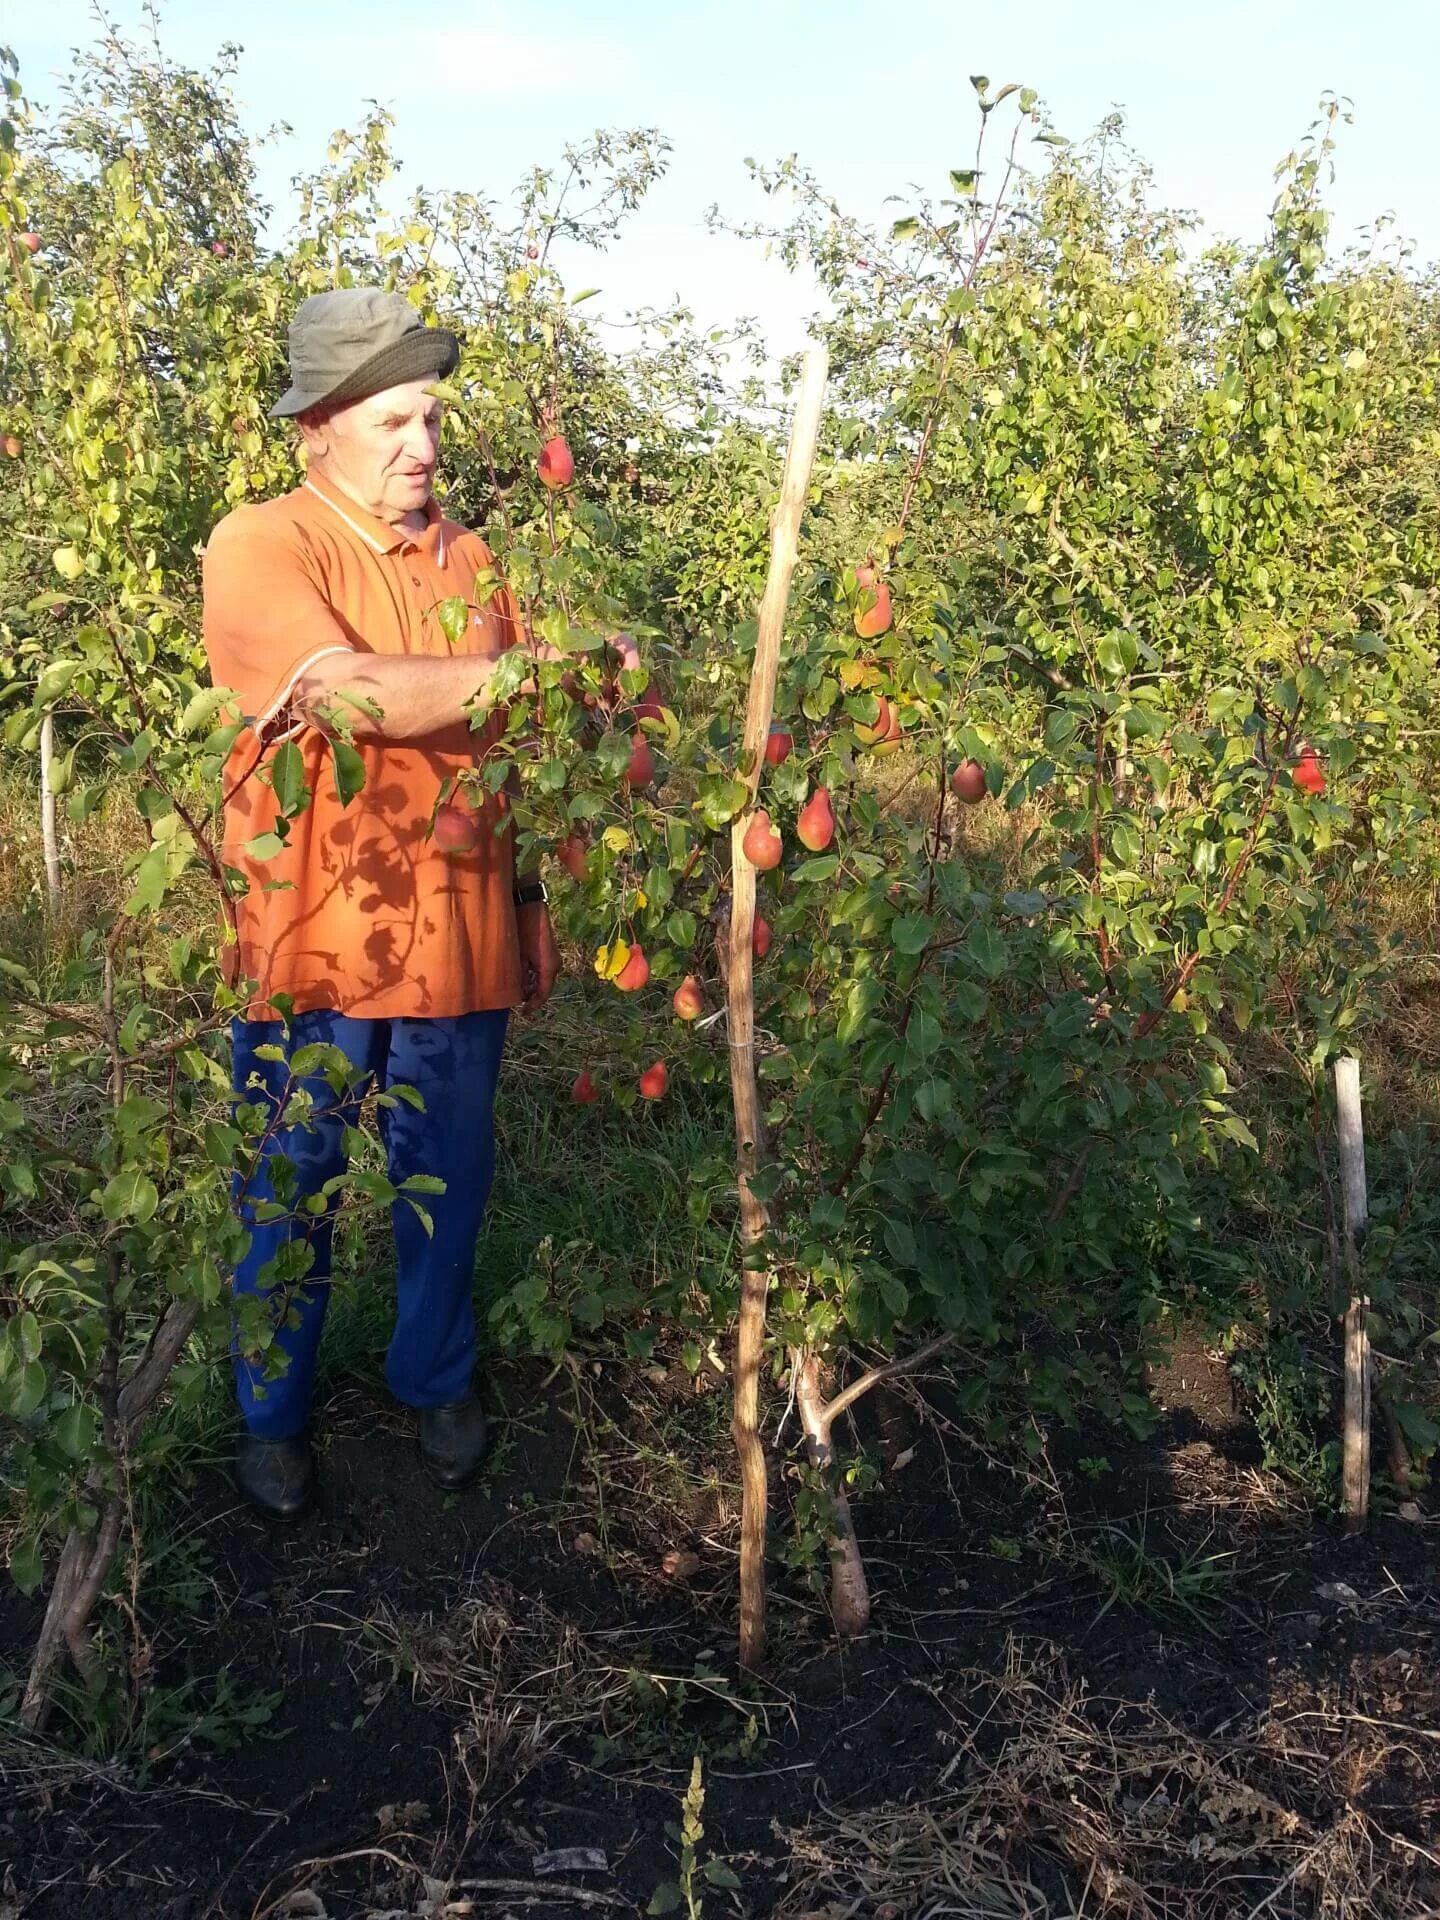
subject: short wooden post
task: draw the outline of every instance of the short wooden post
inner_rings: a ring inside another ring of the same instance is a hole
[[[1365,1526],[1368,1515],[1370,1473],[1371,1373],[1367,1318],[1369,1302],[1361,1290],[1360,1254],[1368,1224],[1368,1205],[1358,1059],[1346,1056],[1335,1062],[1335,1085],[1344,1213],[1345,1263],[1351,1296],[1344,1320],[1344,1414],[1342,1470],[1342,1501],[1347,1525],[1354,1530]]]
[[[54,735],[53,712],[47,709],[42,719],[40,735],[40,781],[42,845],[46,878],[48,907],[52,915],[58,912],[61,904],[61,877],[56,824],[56,798],[52,783],[52,772],[54,757]]]

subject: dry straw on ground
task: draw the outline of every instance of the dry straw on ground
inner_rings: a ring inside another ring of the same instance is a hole
[[[1235,1714],[1207,1738],[1188,1731],[1152,1705],[1091,1696],[1054,1649],[1037,1650],[1011,1639],[1001,1672],[967,1671],[956,1680],[955,1716],[968,1730],[927,1801],[832,1814],[787,1834],[794,1868],[773,1920],[1099,1920],[1413,1920],[1440,1912],[1440,1857],[1376,1810],[1369,1788],[1399,1768],[1433,1780],[1440,1735],[1376,1722],[1296,1696]],[[1437,1810],[1423,1792],[1408,1804],[1420,1830]]]

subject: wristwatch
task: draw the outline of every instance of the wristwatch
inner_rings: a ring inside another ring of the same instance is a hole
[[[548,903],[548,892],[543,880],[536,876],[527,876],[516,881],[513,890],[513,902],[518,906]]]

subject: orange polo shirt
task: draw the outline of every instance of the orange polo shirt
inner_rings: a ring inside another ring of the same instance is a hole
[[[248,1016],[273,1019],[270,995],[288,994],[296,1012],[329,1007],[360,1018],[441,1017],[517,1005],[523,995],[513,887],[513,831],[498,802],[486,799],[476,850],[446,854],[428,836],[441,782],[474,764],[501,728],[498,716],[474,733],[464,724],[403,744],[357,739],[366,774],[363,790],[344,807],[336,794],[328,741],[289,708],[295,687],[309,666],[346,651],[444,657],[459,651],[494,656],[521,637],[513,597],[504,589],[477,606],[474,576],[493,557],[480,537],[445,518],[432,500],[425,531],[412,536],[373,517],[329,483],[314,475],[284,497],[235,509],[215,527],[203,556],[204,638],[214,685],[233,689],[244,725],[226,767],[223,858],[247,877],[250,890],[236,902],[238,942],[228,957],[229,978],[257,980]],[[278,809],[273,789],[258,774],[286,738],[302,753],[312,803],[293,820],[283,852],[258,862],[244,845],[273,829]],[[453,646],[436,617],[439,603],[458,594],[472,606],[465,636]]]

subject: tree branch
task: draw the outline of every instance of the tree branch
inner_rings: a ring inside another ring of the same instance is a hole
[[[885,1381],[913,1371],[956,1340],[958,1334],[952,1330],[936,1336],[908,1355],[871,1368],[824,1404],[818,1411],[818,1417],[827,1431],[839,1416],[872,1388]]]

